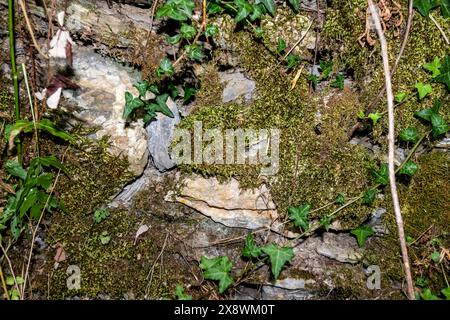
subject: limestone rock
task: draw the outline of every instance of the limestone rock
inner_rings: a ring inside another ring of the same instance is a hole
[[[347,234],[323,233],[322,243],[318,245],[316,249],[319,254],[334,260],[345,263],[349,263],[354,264],[359,262],[362,257],[362,252],[357,246],[355,239]]]
[[[130,170],[136,175],[141,175],[148,161],[147,136],[142,120],[137,121],[128,126],[122,116],[125,104],[125,91],[136,93],[132,85],[140,79],[137,73],[97,54],[91,50],[80,47],[74,52],[73,63],[76,83],[81,87],[80,92],[65,91],[64,95],[71,103],[76,105],[77,110],[73,111],[73,115],[87,125],[99,128],[93,137],[99,139],[106,135],[110,137],[111,145],[109,151],[116,156],[123,155],[127,157],[130,164]]]
[[[157,114],[156,120],[152,121],[147,127],[147,132],[149,137],[148,146],[149,152],[155,167],[161,172],[169,170],[176,166],[176,163],[170,157],[169,149],[173,135],[173,131],[175,127],[180,121],[180,115],[177,106],[173,100],[169,97],[166,103],[167,105],[174,115],[173,119],[160,113]]]
[[[242,72],[238,71],[232,72],[223,72],[219,73],[220,80],[225,86],[222,95],[222,101],[225,103],[233,101],[237,101],[248,102],[252,99],[253,95],[256,85],[254,81],[246,77]]]
[[[232,179],[225,183],[221,183],[215,178],[206,179],[198,175],[194,175],[184,180],[179,193],[170,193],[166,195],[166,201],[177,201],[195,209],[215,221],[230,227],[238,227],[252,229],[269,226],[279,217],[269,191],[265,185],[252,190],[241,190],[238,180]]]

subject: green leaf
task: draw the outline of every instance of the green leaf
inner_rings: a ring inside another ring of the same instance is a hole
[[[197,32],[195,28],[191,25],[186,24],[182,24],[181,28],[180,29],[181,36],[185,39],[189,40],[194,38]]]
[[[333,81],[330,85],[331,87],[338,88],[341,90],[345,89],[344,88],[344,76],[342,74],[338,74],[336,77],[335,81]]]
[[[371,170],[371,175],[375,178],[375,182],[382,185],[387,185],[389,182],[389,178],[388,165],[386,164],[382,164],[379,170]]]
[[[320,79],[323,80],[327,80],[330,75],[332,71],[333,67],[333,61],[331,60],[327,62],[320,60],[319,63],[320,68],[322,71],[322,73]]]
[[[439,70],[440,70],[440,75],[435,78],[435,81],[445,84],[447,87],[448,91],[450,91],[450,55],[446,55],[444,59],[444,62],[442,66]]]
[[[441,300],[441,299],[432,293],[429,288],[426,288],[420,295],[421,299],[426,300]]]
[[[435,57],[433,61],[430,63],[426,63],[423,65],[424,69],[428,70],[428,71],[432,72],[432,77],[434,78],[440,75],[441,73],[439,69],[441,68],[441,66],[440,59],[437,57]]]
[[[195,2],[192,0],[168,0],[164,5],[160,7],[156,13],[156,18],[167,17],[174,20],[180,21],[184,21],[192,17],[192,12],[195,7]]]
[[[293,221],[295,226],[300,227],[306,232],[309,228],[309,219],[308,215],[311,208],[310,204],[304,204],[297,207],[290,207],[288,208],[289,218]]]
[[[382,116],[380,113],[376,112],[377,113],[369,113],[368,118],[372,120],[373,125],[377,125],[376,124],[378,121]]]
[[[16,276],[16,279],[17,285],[20,285],[24,283],[24,279],[20,276]]]
[[[13,300],[20,300],[20,293],[17,291],[19,290],[13,289],[10,292],[10,299]]]
[[[364,204],[371,205],[375,200],[377,194],[377,190],[375,189],[368,189],[363,195],[362,199],[362,203]]]
[[[338,194],[338,195],[335,200],[335,203],[339,205],[343,205],[345,202],[345,196],[342,194]]]
[[[169,44],[174,45],[180,42],[181,38],[182,38],[181,34],[177,34],[173,36],[166,36],[166,40]]]
[[[440,253],[438,251],[434,251],[431,255],[430,257],[432,261],[433,260],[435,263],[439,263],[440,259]]]
[[[441,13],[444,18],[449,18],[450,16],[450,0],[440,0],[440,5]]]
[[[425,84],[425,86],[422,82],[418,82],[417,84],[416,82],[415,88],[416,88],[418,92],[419,98],[421,101],[426,96],[431,93],[432,93],[432,88],[430,84]]]
[[[243,256],[249,258],[256,258],[260,256],[262,252],[260,248],[255,244],[253,234],[251,233],[249,233],[246,238],[244,247],[242,253]]]
[[[442,134],[445,134],[449,129],[449,127],[447,123],[444,119],[444,118],[439,115],[432,113],[430,118],[432,126],[432,133],[435,138]]]
[[[447,287],[443,289],[442,288],[441,293],[445,296],[446,300],[450,300],[450,287]]]
[[[274,0],[260,0],[261,3],[263,3],[268,12],[273,16],[275,15],[276,11],[276,5]]]
[[[8,286],[12,286],[16,284],[15,283],[14,277],[10,276],[7,276],[5,280],[5,281]]]
[[[223,293],[234,281],[230,274],[229,274],[232,268],[232,263],[227,256],[223,256],[209,259],[202,255],[200,262],[200,267],[203,271],[203,277],[206,279],[219,281],[219,292]]]
[[[37,157],[33,159],[30,163],[28,171],[28,174],[30,174],[30,170],[34,168],[36,168],[40,165],[49,168],[54,168],[62,171],[67,173],[66,169],[62,163],[54,156],[53,155],[51,156]]]
[[[106,219],[110,214],[108,210],[105,208],[101,208],[103,209],[96,210],[94,214],[94,219],[95,223],[99,224],[100,223]]]
[[[251,21],[255,21],[261,18],[262,15],[265,11],[264,7],[262,4],[258,4],[253,6],[253,10],[249,18],[250,18]]]
[[[410,176],[412,176],[417,172],[418,168],[417,164],[411,161],[409,161],[405,163],[399,171],[399,174],[404,174]]]
[[[208,37],[213,37],[219,33],[219,29],[217,25],[209,24],[206,27],[205,32],[205,36]]]
[[[175,294],[178,300],[192,300],[192,296],[190,295],[185,294],[183,287],[179,284],[177,284],[176,287]]]
[[[374,229],[373,231],[372,227],[365,225],[363,225],[351,231],[351,234],[355,235],[359,246],[362,247],[363,247],[367,239],[371,236],[375,234]]]
[[[5,171],[13,176],[20,178],[21,180],[25,180],[27,175],[27,171],[16,161],[11,160],[7,160],[4,167],[5,169]]]
[[[398,103],[400,103],[404,101],[407,96],[408,95],[404,92],[400,92],[395,95],[395,101]]]
[[[235,22],[238,23],[243,20],[252,12],[253,8],[251,4],[244,0],[235,0],[234,2],[238,8],[238,9],[237,13],[235,17]]]
[[[172,64],[170,60],[167,58],[163,58],[161,61],[159,66],[156,72],[158,76],[165,74],[170,75],[174,73],[174,69]]]
[[[155,94],[159,94],[160,92],[158,88],[157,84],[151,84],[148,88],[148,90]]]
[[[314,89],[316,88],[319,80],[319,77],[318,76],[313,74],[309,74],[308,77],[308,79],[311,83]]]
[[[324,227],[327,232],[329,231],[329,226],[330,228],[332,218],[329,214],[322,216],[320,220],[320,225]]]
[[[163,94],[156,97],[156,100],[158,107],[155,111],[160,112],[169,117],[173,118],[174,116],[172,112],[169,108],[166,103],[168,98],[168,94]]]
[[[125,98],[126,102],[123,115],[124,119],[128,119],[134,111],[135,110],[143,106],[144,106],[144,102],[140,99],[139,98],[135,98],[129,91],[125,92]]]
[[[204,55],[200,46],[196,45],[186,45],[185,48],[186,53],[189,58],[193,60],[201,61],[203,59]]]
[[[145,97],[148,87],[149,84],[148,83],[146,80],[144,80],[132,85],[138,90],[140,98],[141,97]]]
[[[298,12],[300,8],[300,0],[289,0],[290,5],[292,6],[295,12]]]
[[[399,139],[404,142],[410,142],[414,143],[418,141],[419,137],[419,134],[416,128],[412,127],[408,127],[400,132],[399,135]]]
[[[273,275],[275,279],[277,279],[283,267],[286,263],[291,262],[294,256],[293,248],[289,247],[281,247],[273,243],[262,247],[262,251],[269,256],[271,264],[271,270]]]
[[[430,10],[438,6],[437,1],[435,0],[414,0],[413,5],[414,8],[418,10],[421,15],[425,17],[428,17]]]
[[[431,108],[427,108],[427,109],[420,110],[414,113],[414,117],[415,116],[422,119],[427,121],[431,121],[431,115],[435,113],[434,112]]]
[[[223,12],[223,8],[219,5],[215,3],[211,2],[208,2],[207,7],[207,11],[208,15],[211,15]]]
[[[191,97],[195,96],[195,95],[197,91],[195,87],[189,86],[185,86],[184,91],[183,102],[186,103],[191,99]]]
[[[44,173],[40,175],[39,175],[37,179],[36,184],[46,190],[51,186],[53,179],[53,174],[49,173]]]
[[[418,277],[415,282],[417,286],[424,287],[428,285],[428,280],[426,278],[422,277]]]
[[[109,243],[111,239],[111,238],[108,233],[107,231],[103,231],[100,235],[99,238],[102,245],[105,245]]]
[[[66,141],[73,142],[75,140],[73,136],[66,132],[57,128],[55,124],[50,120],[45,118],[43,118],[36,124],[38,129],[43,130],[52,135],[56,137],[58,137]]]
[[[291,53],[291,54],[288,55],[286,59],[287,64],[287,68],[290,69],[295,68],[300,62],[300,57],[297,55]]]
[[[284,39],[282,38],[278,38],[277,43],[277,53],[279,54],[285,50],[286,48],[286,43]]]

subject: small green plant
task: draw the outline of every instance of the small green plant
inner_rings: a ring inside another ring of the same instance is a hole
[[[178,300],[192,300],[192,296],[185,293],[183,287],[179,284],[176,285],[175,294]]]
[[[233,266],[232,263],[227,256],[223,256],[210,259],[202,255],[200,262],[200,267],[203,271],[203,275],[205,279],[219,281],[219,292],[222,293],[232,284],[234,283],[234,279],[230,274]]]
[[[20,298],[20,293],[17,289],[16,284],[19,286],[20,286],[24,283],[24,279],[20,276],[16,276],[15,278],[12,276],[7,276],[5,281],[7,286],[9,287],[8,291],[10,300],[19,300]]]
[[[98,224],[105,220],[110,215],[109,211],[105,208],[101,208],[103,209],[96,210],[94,214],[94,220],[96,224]]]
[[[106,245],[110,242],[111,238],[109,235],[108,231],[104,231],[99,235],[99,239],[102,245]]]
[[[363,225],[351,231],[351,234],[355,235],[356,238],[359,246],[362,247],[363,247],[368,238],[375,234],[375,233],[372,227],[365,225]]]
[[[330,85],[331,87],[341,89],[339,90],[343,90],[344,88],[344,77],[341,73],[337,75],[335,79]]]
[[[7,161],[5,165],[5,171],[18,179],[21,183],[14,187],[14,192],[10,196],[4,211],[0,218],[0,231],[5,229],[9,226],[11,233],[17,240],[27,224],[28,218],[35,220],[39,219],[44,211],[50,212],[55,208],[65,209],[62,205],[54,196],[49,193],[49,189],[53,182],[54,174],[43,169],[52,169],[52,168],[65,171],[64,166],[53,156],[39,157],[32,160],[26,171],[18,162],[11,160]]]

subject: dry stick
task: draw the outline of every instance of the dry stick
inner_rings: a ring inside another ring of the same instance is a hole
[[[35,38],[34,32],[29,19],[27,13],[25,4],[23,0],[19,0],[19,3],[23,12],[24,18],[29,32],[32,39],[33,43],[39,54],[43,56],[45,59],[49,59],[49,58],[41,49]]]
[[[1,243],[0,241],[0,249],[1,249],[6,260],[7,260],[8,266],[10,270],[12,276],[14,280],[15,286],[17,291],[20,291],[19,286],[17,282],[17,281],[11,261],[8,256],[5,249]]]
[[[408,16],[405,34],[400,48],[399,54],[398,54],[392,69],[391,72],[391,76],[392,78],[394,74],[403,55],[409,36],[411,30],[414,13],[413,6],[413,0],[409,0],[408,11]],[[386,89],[384,86],[380,91],[377,96],[372,102],[367,109],[366,114],[370,113],[370,112],[375,106],[379,101],[384,94]]]
[[[430,18],[434,23],[440,32],[444,39],[448,46],[449,44],[450,46],[450,42],[441,26],[440,25],[431,13],[429,15]]]
[[[23,301],[26,288],[26,285],[29,272],[29,268],[31,263],[32,253],[34,248],[34,244],[37,232],[38,229],[48,205],[50,199],[53,193],[60,176],[61,172],[61,169],[59,169],[57,175],[53,184],[51,188],[50,193],[47,198],[46,202],[41,212],[41,213],[40,217],[32,234],[31,245],[28,257],[27,265],[25,274],[24,283],[22,290],[21,298]],[[62,158],[62,162],[63,162],[67,151],[68,151],[68,147],[67,147],[64,153]]]
[[[1,279],[3,289],[5,294],[6,300],[10,300],[8,291],[7,289],[5,280],[3,275],[3,271],[1,265],[0,266],[0,281]]]
[[[394,99],[392,89],[391,77],[389,63],[387,43],[383,33],[377,7],[373,4],[372,0],[368,0],[369,9],[371,13],[372,19],[375,25],[378,36],[380,40],[383,63],[383,67],[385,76],[388,110],[389,125],[388,138],[388,147],[389,149],[388,156],[389,179],[392,198],[399,236],[399,238],[405,273],[407,285],[407,295],[410,300],[415,299],[414,290],[411,273],[405,237],[402,216],[398,197],[395,177],[394,158],[394,138],[395,131],[394,108]]]

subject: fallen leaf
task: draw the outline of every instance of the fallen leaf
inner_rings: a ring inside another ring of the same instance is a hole
[[[146,225],[141,225],[138,229],[135,236],[134,245],[136,244],[138,237],[149,230],[149,227]]]
[[[54,258],[55,261],[59,263],[65,261],[66,257],[66,254],[62,245],[58,244],[57,243],[57,248],[55,257]]]

